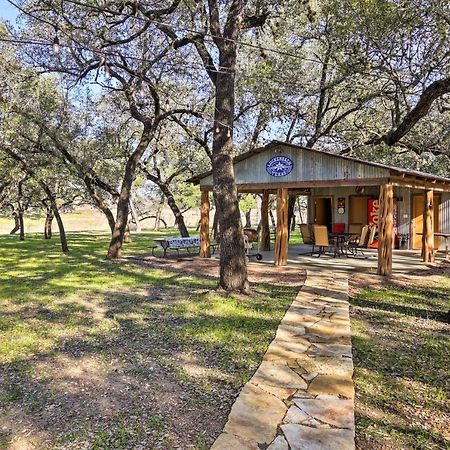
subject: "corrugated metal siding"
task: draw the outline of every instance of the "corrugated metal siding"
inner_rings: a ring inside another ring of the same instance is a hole
[[[439,205],[440,219],[440,232],[445,233],[450,233],[450,193],[443,192],[441,195],[441,204]],[[440,248],[444,250],[445,246],[443,240],[441,238]]]
[[[268,149],[251,157],[239,162],[235,166],[235,175],[237,184],[258,183],[310,181],[331,180],[377,178],[389,177],[389,170],[377,167],[370,166],[362,163],[340,159],[324,153],[310,152],[306,150],[293,148],[281,145],[278,147]],[[266,170],[266,164],[272,157],[281,155],[289,157],[293,161],[294,165],[292,172],[286,176],[282,177],[273,177],[268,174]],[[212,185],[212,175],[200,181],[202,185]]]

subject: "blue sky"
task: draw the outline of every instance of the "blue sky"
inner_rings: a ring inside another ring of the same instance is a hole
[[[13,6],[6,0],[0,0],[0,17],[1,19],[5,19],[11,22],[13,24],[18,14],[18,10]]]

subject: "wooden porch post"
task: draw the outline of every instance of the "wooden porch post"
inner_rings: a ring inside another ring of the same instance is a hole
[[[392,250],[394,238],[393,222],[394,214],[393,188],[392,184],[385,184],[380,186],[379,203],[379,229],[378,252],[378,265],[377,274],[386,276],[392,274]]]
[[[423,220],[422,243],[422,256],[424,262],[434,262],[434,209],[433,190],[427,190],[424,194],[424,205]]]
[[[208,191],[201,191],[201,210],[200,233],[200,247],[199,256],[205,258],[211,257],[210,245],[209,230],[209,214],[210,210],[209,193]]]
[[[289,237],[288,228],[288,188],[277,189],[277,217],[276,238],[274,260],[274,264],[277,266],[283,266],[287,265],[288,241]]]
[[[269,218],[269,193],[266,189],[263,193],[261,208],[261,250],[266,251],[270,250],[270,241]]]

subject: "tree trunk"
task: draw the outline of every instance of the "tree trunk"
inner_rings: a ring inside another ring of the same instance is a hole
[[[96,191],[89,177],[84,177],[84,181],[88,191],[92,199],[96,205],[105,215],[112,234],[114,231],[115,225],[115,221],[114,216],[112,212],[107,204],[103,199]]]
[[[294,212],[296,200],[296,196],[291,195],[288,199],[288,232],[290,237],[290,232],[295,230],[295,221]],[[292,228],[292,223],[294,223],[294,228]]]
[[[219,286],[228,291],[247,291],[249,287],[247,276],[247,268],[242,227],[238,200],[237,189],[234,176],[233,157],[233,132],[235,93],[235,86],[234,71],[236,63],[236,45],[234,41],[228,40],[223,40],[220,47],[219,63],[222,70],[217,75],[215,102],[212,160],[213,178],[213,190],[216,207],[219,215],[218,219],[221,233],[220,268]]]
[[[214,209],[213,224],[213,239],[218,242],[219,238],[218,218],[217,208]]]
[[[54,216],[52,211],[50,207],[49,209],[48,207],[47,212],[44,227],[44,238],[47,239],[51,239],[52,237],[52,223]]]
[[[154,229],[155,231],[159,231],[160,227],[161,218],[162,206],[163,205],[159,204],[156,212],[155,219]]]
[[[275,228],[276,228],[276,224],[272,209],[270,207],[269,212],[269,216],[271,220],[272,227]]]
[[[248,210],[245,214],[245,228],[250,228],[252,227],[251,218],[251,210]]]
[[[61,246],[62,250],[64,253],[68,253],[69,251],[67,240],[66,236],[63,222],[55,202],[53,200],[52,205],[53,212],[57,222],[59,231]]]
[[[261,206],[261,250],[267,251],[270,250],[270,240],[269,217],[269,195],[268,191],[264,191]]]
[[[14,218],[15,224],[13,228],[10,232],[9,234],[13,235],[14,234],[18,231],[20,230],[20,226],[19,217],[17,213],[18,212],[13,212],[13,216]]]
[[[140,233],[142,231],[139,219],[139,216],[135,207],[134,202],[132,196],[130,196],[130,209],[132,218],[136,225],[136,232]]]
[[[422,242],[422,256],[424,262],[434,262],[434,205],[433,190],[427,190],[424,194],[424,206],[423,219]]]
[[[378,252],[378,266],[377,273],[378,275],[389,276],[392,272],[392,250],[394,237],[393,228],[393,211],[394,207],[393,196],[393,189],[392,184],[385,184],[380,186],[379,205],[379,229]]]
[[[133,182],[136,172],[137,165],[144,152],[147,148],[150,142],[151,138],[150,130],[146,127],[145,127],[138,145],[136,149],[128,159],[117,205],[117,212],[114,230],[113,229],[112,237],[107,255],[107,259],[115,259],[120,258],[126,229],[128,223],[129,205],[129,201]]]
[[[19,229],[20,235],[19,239],[22,241],[25,239],[24,228],[23,213],[20,209],[18,213]]]
[[[130,230],[129,224],[127,223],[124,236],[124,242],[127,243],[131,243],[133,242]]]
[[[189,233],[185,224],[183,215],[180,210],[168,185],[163,183],[158,184],[161,190],[165,196],[167,200],[169,206],[175,218],[175,223],[182,237],[189,237]]]

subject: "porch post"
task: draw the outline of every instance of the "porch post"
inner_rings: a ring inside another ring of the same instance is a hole
[[[424,194],[424,206],[423,219],[422,242],[422,256],[424,262],[434,262],[434,211],[433,190],[427,190]]]
[[[269,192],[264,189],[263,194],[261,208],[261,250],[266,251],[270,250],[270,242],[269,219]]]
[[[200,232],[200,247],[199,256],[205,258],[211,257],[210,247],[209,230],[209,214],[210,210],[209,193],[208,191],[201,191],[201,209]]]
[[[394,238],[393,227],[394,208],[393,195],[393,185],[389,183],[380,186],[379,203],[379,229],[378,252],[378,265],[377,274],[385,276],[392,274],[392,250]]]
[[[274,260],[274,264],[277,266],[283,266],[287,265],[288,241],[289,237],[288,230],[288,188],[277,189],[277,217],[276,238]]]

